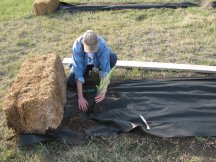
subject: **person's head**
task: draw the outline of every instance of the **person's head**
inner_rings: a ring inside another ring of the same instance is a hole
[[[97,33],[91,30],[88,30],[84,33],[83,38],[84,52],[90,52],[92,53],[97,52],[98,48],[98,37]]]

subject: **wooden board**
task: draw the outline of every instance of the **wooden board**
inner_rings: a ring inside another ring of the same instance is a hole
[[[189,71],[193,72],[208,73],[216,73],[216,66],[210,66],[200,65],[182,64],[168,63],[152,62],[148,62],[134,61],[130,61],[118,60],[116,65],[117,67],[134,68],[155,69],[153,70],[165,70],[182,71]],[[63,64],[70,64],[72,60],[71,58],[64,58],[63,60]]]

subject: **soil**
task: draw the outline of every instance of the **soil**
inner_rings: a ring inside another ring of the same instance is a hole
[[[64,118],[62,122],[61,127],[68,127],[72,130],[76,131],[80,133],[84,133],[85,130],[92,127],[99,125],[98,123],[88,118],[88,113],[92,113],[90,111],[86,113],[83,112],[79,109],[77,101],[76,89],[68,89],[67,92],[67,101],[65,105],[64,112]],[[96,91],[87,96],[86,97],[89,103],[90,106],[96,94]],[[85,93],[84,94],[85,96]]]

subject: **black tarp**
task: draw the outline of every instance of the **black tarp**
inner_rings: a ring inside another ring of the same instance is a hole
[[[75,5],[64,2],[61,2],[59,7],[58,10],[70,11],[74,12],[81,11],[99,11],[112,10],[116,10],[133,9],[146,9],[155,8],[159,9],[164,8],[173,8],[171,9],[181,8],[194,7],[199,5],[193,3],[187,2],[174,3],[156,4],[129,4],[113,5],[115,4],[107,5],[99,5],[101,4],[93,5]]]
[[[119,131],[128,132],[132,130],[136,127],[140,127],[145,132],[156,136],[165,137],[174,137],[197,136],[216,136],[216,78],[182,78],[180,79],[165,79],[151,80],[125,81],[120,83],[112,84],[109,88],[106,99],[103,103],[99,104],[94,107],[94,113],[90,113],[90,118],[100,123],[109,127],[109,129],[100,128],[96,129],[96,128],[87,130],[88,134],[97,135],[97,131],[101,133],[101,129],[109,131],[117,132]],[[140,115],[144,117],[150,127],[148,131],[146,125],[141,118]]]
[[[143,80],[129,81],[124,81],[110,84],[105,101],[99,104],[95,104],[94,99],[96,92],[96,88],[92,83],[84,85],[84,94],[90,105],[90,112],[86,114],[79,112],[85,118],[96,121],[99,125],[87,128],[85,132],[87,136],[115,136],[120,132],[129,132],[136,128],[137,128],[144,132],[161,137],[175,137],[198,136],[216,136],[216,77],[208,78],[204,78],[184,78]],[[64,121],[61,126],[68,126],[70,129],[70,123],[66,122],[75,116],[73,115],[79,111],[77,101],[77,94],[75,89],[71,89],[67,91],[67,102],[65,108]],[[140,115],[145,119],[150,127],[148,131],[146,125],[141,118]],[[77,144],[82,142],[83,137],[77,140]],[[78,129],[80,124],[81,123],[76,123]],[[75,133],[76,138],[80,135]],[[51,136],[55,137],[54,132]],[[61,139],[65,138],[60,135]]]
[[[72,145],[77,145],[86,144],[88,141],[88,139],[82,134],[72,130],[68,129],[59,128],[56,130],[50,130],[45,134],[29,134],[31,133],[25,134],[20,134],[19,137],[19,144],[22,146],[28,145],[40,142],[54,141],[58,141],[64,143]]]

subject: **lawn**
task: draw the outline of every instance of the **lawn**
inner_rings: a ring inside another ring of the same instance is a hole
[[[59,12],[46,16],[35,17],[32,11],[32,5],[33,1],[27,0],[0,0],[0,97],[0,161],[192,161],[216,161],[216,145],[215,138],[190,137],[186,138],[175,138],[169,139],[156,137],[141,133],[137,131],[128,134],[122,133],[116,138],[94,138],[88,144],[80,146],[70,146],[54,142],[43,144],[38,144],[27,147],[22,147],[16,146],[14,141],[6,140],[14,134],[6,128],[5,119],[2,109],[4,95],[15,78],[20,66],[24,59],[37,55],[42,55],[52,53],[60,54],[61,58],[66,57],[70,57],[72,44],[79,35],[89,29],[95,30],[106,39],[110,46],[118,55],[119,59],[143,61],[152,61],[178,63],[184,63],[210,65],[216,65],[216,54],[215,49],[216,41],[215,37],[216,33],[216,10],[198,7],[183,9],[163,9],[133,10],[89,12],[75,13]],[[152,77],[152,78],[182,76],[196,76],[199,74],[162,71],[162,72],[134,69],[130,70],[116,69],[113,79],[138,79]],[[132,3],[151,2],[155,3],[162,2],[174,2],[170,0],[135,0],[131,1],[127,0],[120,1],[120,0],[99,1],[94,0],[90,3],[102,2],[128,2]],[[67,1],[75,3],[89,3],[91,1],[68,0]],[[191,0],[191,2],[199,3],[199,1]],[[175,2],[182,2],[182,0],[175,0]]]

